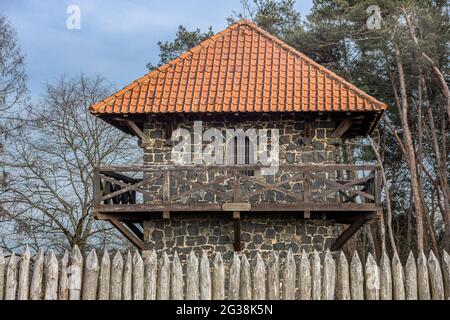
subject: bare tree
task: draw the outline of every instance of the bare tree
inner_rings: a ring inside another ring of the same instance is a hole
[[[29,124],[5,151],[5,161],[9,176],[6,186],[0,200],[6,211],[0,224],[9,241],[4,241],[2,245],[7,246],[13,243],[18,246],[26,242],[36,246],[50,246],[54,249],[62,249],[76,245],[86,249],[92,245],[123,246],[123,240],[108,223],[95,221],[92,215],[92,167],[98,164],[120,164],[134,162],[140,155],[130,138],[111,126],[89,114],[88,107],[106,96],[110,90],[101,77],[90,78],[82,75],[73,79],[62,78],[54,84],[48,84],[41,103],[29,111]],[[14,238],[7,231],[20,234]]]
[[[18,44],[15,30],[10,24],[5,17],[0,15],[0,132],[2,135],[6,134],[11,126],[8,126],[14,119],[10,112],[12,107],[18,103],[24,102],[27,96],[26,79],[24,57]]]

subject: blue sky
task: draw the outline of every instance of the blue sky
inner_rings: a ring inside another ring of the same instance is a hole
[[[26,56],[28,85],[32,98],[35,102],[41,93],[46,82],[51,82],[61,75],[73,76],[82,73],[89,75],[102,75],[119,89],[146,73],[146,64],[151,61],[158,62],[158,41],[172,40],[179,25],[183,25],[191,29],[199,27],[203,30],[212,26],[215,33],[227,27],[226,18],[234,11],[242,12],[241,0],[131,0],[13,0],[15,1],[0,1],[0,13],[6,16],[16,29],[21,48]],[[66,13],[68,5],[78,5],[81,10],[81,30],[67,30],[66,21],[70,15]],[[312,0],[297,0],[297,7],[304,18],[312,7]]]

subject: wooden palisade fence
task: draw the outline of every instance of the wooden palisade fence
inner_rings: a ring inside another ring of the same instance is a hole
[[[235,253],[229,264],[225,264],[220,254],[215,255],[211,262],[205,253],[199,258],[192,252],[188,257],[184,267],[177,254],[171,260],[165,252],[158,260],[156,252],[151,252],[144,260],[138,251],[132,255],[129,251],[124,257],[119,251],[111,258],[107,251],[99,259],[95,251],[91,251],[85,259],[76,246],[69,255],[67,251],[59,262],[53,252],[39,252],[31,259],[28,247],[20,258],[14,254],[6,258],[0,250],[0,299],[41,300],[169,300],[210,300],[248,300],[252,299],[319,300],[379,300],[435,300],[450,299],[450,256],[444,251],[441,264],[432,252],[427,257],[421,252],[417,258],[410,254],[404,266],[396,255],[391,259],[384,253],[379,265],[370,253],[364,265],[356,252],[349,262],[341,251],[335,258],[328,250],[322,259],[317,251],[308,256],[304,251],[297,262],[290,250],[286,259],[280,259],[277,253],[272,253],[266,261],[258,253],[251,263],[245,255]]]

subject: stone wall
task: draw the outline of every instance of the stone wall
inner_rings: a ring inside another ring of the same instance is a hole
[[[319,220],[301,220],[294,214],[282,213],[275,213],[262,215],[241,214],[241,246],[244,253],[253,258],[257,251],[266,256],[273,250],[279,251],[282,258],[290,248],[297,257],[302,251],[311,252],[315,249],[322,253],[335,240],[337,229],[333,223]],[[183,257],[192,250],[199,254],[204,251],[211,255],[218,251],[224,255],[224,259],[230,259],[234,246],[234,222],[229,214],[216,214],[207,216],[203,214],[181,214],[174,214],[171,220],[149,220],[144,223],[146,249],[173,254],[175,250]]]
[[[331,135],[336,125],[329,114],[308,121],[299,115],[277,113],[273,114],[205,115],[174,115],[168,124],[165,118],[151,117],[144,127],[144,133],[152,139],[143,143],[144,155],[144,163],[148,165],[157,164],[170,164],[172,146],[170,142],[172,130],[183,128],[193,131],[194,121],[203,121],[203,131],[210,128],[235,129],[279,129],[280,164],[331,164],[337,162],[340,139],[332,139]],[[282,251],[290,248],[298,255],[302,249],[309,251],[315,250],[324,251],[336,237],[336,227],[332,222],[299,220],[297,216],[287,213],[271,213],[263,217],[258,213],[258,217],[242,214],[241,238],[243,250],[251,256],[257,251],[266,253],[271,250]],[[147,248],[170,252],[177,251],[181,254],[186,254],[193,249],[197,251],[222,252],[229,255],[233,251],[234,233],[234,223],[230,213],[219,215],[215,213],[210,215],[206,214],[190,215],[173,213],[171,221],[153,220],[144,222],[145,240]],[[267,200],[279,202],[283,194],[269,191],[261,197]],[[196,195],[192,195],[190,200],[197,201]],[[293,190],[298,192],[298,186],[293,185]],[[308,135],[304,127],[310,128]],[[203,194],[201,201],[205,201]]]

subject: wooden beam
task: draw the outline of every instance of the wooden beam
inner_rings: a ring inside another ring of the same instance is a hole
[[[149,139],[147,135],[139,128],[134,121],[129,120],[125,120],[125,122],[130,129],[134,132],[136,136],[140,138],[142,140],[147,140]]]
[[[341,122],[341,123],[335,130],[332,135],[332,138],[341,138],[350,128],[352,124],[351,120],[347,119]]]
[[[127,222],[123,222],[141,241],[144,241],[144,234],[142,232],[134,223],[130,221],[125,221]]]
[[[233,212],[234,224],[234,249],[236,252],[240,252],[242,250],[241,245],[241,227],[240,212]]]
[[[353,222],[350,226],[350,227],[345,230],[335,241],[332,245],[331,247],[331,251],[339,251],[348,240],[363,226],[366,221],[366,218],[362,217]]]
[[[123,225],[123,223],[116,219],[112,218],[108,219],[113,225],[115,227],[119,230],[119,232],[138,248],[141,250],[145,250],[144,242],[140,239],[129,229]]]

